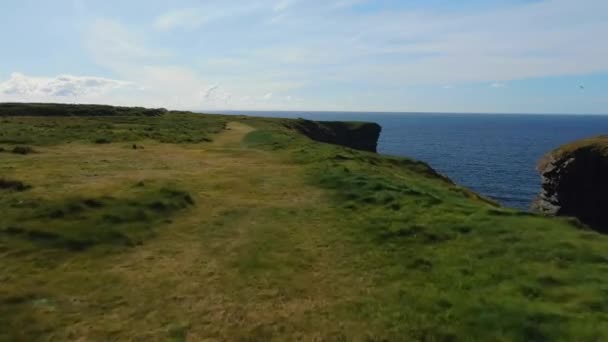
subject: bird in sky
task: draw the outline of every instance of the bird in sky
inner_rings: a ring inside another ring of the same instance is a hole
[[[579,87],[581,90],[585,90],[585,87],[583,85],[579,85]]]

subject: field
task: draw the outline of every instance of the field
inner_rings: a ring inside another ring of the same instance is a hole
[[[420,162],[316,142],[290,129],[287,120],[160,112],[148,115],[126,111],[109,115],[0,116],[0,341],[88,340],[185,341],[217,340],[276,341],[291,340],[419,340],[436,341],[477,340],[606,340],[608,336],[608,240],[572,219],[547,218],[503,208],[455,184]]]

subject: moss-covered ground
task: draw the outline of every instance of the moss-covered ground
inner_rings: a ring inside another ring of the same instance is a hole
[[[169,113],[154,117],[120,115],[115,117],[0,117],[0,309],[0,341],[87,340],[196,341],[207,340],[429,340],[508,340],[606,340],[608,336],[608,239],[571,220],[546,218],[504,208],[452,183],[422,163],[403,158],[388,157],[312,141],[285,127],[284,120]],[[27,154],[11,153],[18,146],[32,148]]]

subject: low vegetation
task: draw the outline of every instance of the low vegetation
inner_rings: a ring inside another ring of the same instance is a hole
[[[331,191],[333,219],[341,221],[341,238],[358,251],[352,255],[356,265],[350,271],[369,278],[368,287],[345,309],[352,320],[381,323],[383,333],[373,337],[395,339],[405,335],[420,340],[499,339],[510,340],[603,339],[605,317],[602,295],[607,289],[601,280],[607,273],[608,254],[602,248],[608,241],[572,219],[552,219],[504,208],[452,183],[438,175],[424,164],[406,159],[386,157],[327,145],[311,144],[297,139],[287,140],[284,133],[266,133],[261,145],[260,133],[254,132],[246,139],[256,146],[280,146],[307,169],[309,183]],[[590,301],[599,304],[594,310],[589,307]]]
[[[0,104],[0,145],[54,145],[75,142],[91,142],[99,144],[151,140],[167,143],[197,143],[210,141],[213,134],[220,132],[225,126],[226,118],[221,116],[213,117],[200,115],[198,116],[180,112],[171,112],[156,110],[146,110],[137,108],[98,106],[48,105],[26,105],[22,107],[11,104]],[[14,146],[13,153],[16,149],[20,149],[24,146]],[[32,150],[21,150],[27,154]]]
[[[16,239],[27,243],[34,248],[51,247],[79,251],[98,245],[134,246],[141,243],[144,239],[154,233],[157,226],[161,226],[163,222],[169,222],[173,213],[194,204],[192,197],[188,193],[169,187],[152,187],[142,184],[133,187],[119,198],[109,196],[97,197],[71,197],[47,200],[32,198],[27,196],[15,197],[3,197],[0,201],[0,205],[4,208],[3,217],[4,228],[0,229],[0,234],[12,240]],[[14,188],[23,188],[23,184],[17,183]],[[0,180],[0,188],[4,184]]]
[[[1,154],[0,177],[32,186],[25,191],[0,190],[0,327],[0,340],[108,340],[417,340],[603,340],[608,338],[608,285],[608,239],[569,219],[553,219],[504,208],[443,178],[424,163],[315,142],[293,130],[288,120],[169,113],[147,117],[4,117],[10,124],[0,124],[0,144],[8,150],[18,143],[34,147],[38,152],[27,157],[8,153]],[[137,122],[137,128],[125,134],[123,122]],[[160,136],[145,136],[145,127],[156,127]],[[104,137],[109,143],[94,143]],[[31,130],[49,131],[34,135]]]
[[[122,107],[102,105],[83,105],[61,104],[35,103],[28,104],[18,103],[0,103],[0,117],[28,116],[61,117],[69,117],[96,116],[100,117],[117,116],[145,116],[149,117],[156,116],[161,116],[169,111],[163,108],[157,109],[150,109],[139,107]]]
[[[586,150],[590,152],[596,153],[599,155],[608,156],[608,135],[601,135],[595,137],[578,140],[564,145],[553,151],[552,151],[542,158],[538,166],[539,169],[543,169],[549,163],[553,160],[559,159],[574,152],[578,151],[578,152]]]
[[[16,154],[25,155],[30,154],[34,152],[34,149],[28,146],[17,146],[12,149],[12,153]]]
[[[4,178],[0,178],[0,190],[17,191],[24,191],[29,189],[30,187],[31,186],[27,185],[20,181],[6,179]]]

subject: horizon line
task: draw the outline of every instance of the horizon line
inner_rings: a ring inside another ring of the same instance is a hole
[[[370,114],[445,114],[468,115],[547,115],[547,116],[551,115],[555,116],[559,115],[582,116],[608,116],[608,113],[553,113],[547,112],[543,113],[539,112],[465,112],[457,111],[453,112],[433,111],[364,111],[342,110],[344,111],[336,110],[259,110],[261,109],[251,110],[243,109],[237,110],[227,109],[225,110],[218,110],[211,111],[205,110],[201,111],[197,110],[193,110],[193,112],[204,114],[213,114],[214,111],[219,113],[217,114],[228,113],[250,112],[261,113],[282,113],[280,112],[289,113],[300,113],[304,112],[317,113],[337,113]]]
[[[470,112],[456,111],[452,112],[434,111],[385,111],[363,110],[359,111],[351,110],[307,110],[285,109],[281,110],[263,109],[215,109],[211,110],[199,109],[173,109],[155,106],[137,105],[106,104],[102,103],[81,103],[59,102],[30,102],[0,101],[0,104],[47,104],[70,105],[95,105],[121,107],[139,107],[152,109],[157,108],[163,108],[172,111],[188,111],[201,114],[215,114],[247,112],[272,113],[272,112],[297,113],[307,112],[318,113],[332,113],[375,114],[428,114],[485,115],[550,115],[557,116],[561,115],[580,116],[608,116],[608,112],[604,113],[553,113],[547,112],[543,113],[539,112],[484,112],[474,111]]]

